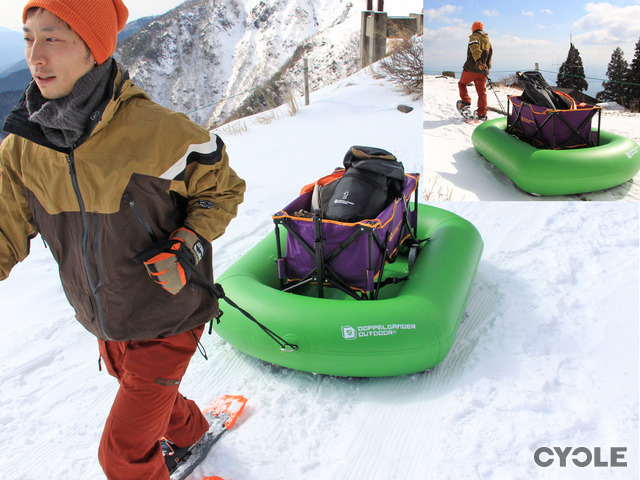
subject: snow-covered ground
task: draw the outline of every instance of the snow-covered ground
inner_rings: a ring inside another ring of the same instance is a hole
[[[191,478],[199,480],[203,475],[219,475],[227,480],[336,479],[342,480],[507,479],[638,479],[638,203],[630,202],[444,202],[436,204],[471,220],[484,237],[485,249],[457,339],[449,355],[434,370],[405,376],[377,379],[338,378],[289,370],[243,355],[215,335],[202,337],[210,360],[195,355],[181,390],[203,405],[222,393],[244,394],[249,400],[245,414]],[[78,480],[103,478],[96,456],[101,430],[117,388],[116,381],[97,369],[97,341],[77,323],[60,287],[56,265],[39,239],[32,241],[32,253],[0,286],[3,334],[0,340],[0,427],[7,454],[0,456],[1,478],[10,480],[55,479]],[[273,228],[270,215],[290,201],[302,186],[340,165],[348,146],[359,144],[382,147],[396,154],[408,171],[422,171],[422,106],[364,72],[311,95],[312,104],[290,118],[284,113],[241,121],[219,132],[227,144],[232,164],[249,185],[245,202],[224,236],[214,243],[215,271],[218,276]],[[602,450],[601,461],[610,461],[610,447],[623,447],[626,467],[576,467],[569,458],[568,466],[537,467],[533,453],[540,447],[583,447]],[[395,108],[400,102],[416,108],[403,115]]]
[[[474,148],[470,138],[474,127],[463,122],[454,105],[459,98],[457,80],[438,76],[430,75],[424,77],[424,105],[425,187],[430,200],[526,200],[543,201],[566,200],[640,200],[640,173],[630,180],[619,186],[597,192],[575,195],[535,197],[519,189],[499,170],[486,160]],[[604,110],[602,114],[601,129],[629,137],[640,144],[640,115],[616,111]],[[499,111],[507,108],[507,95],[520,95],[517,90],[496,86],[493,91],[487,89],[488,106]],[[477,99],[475,90],[472,85],[469,90],[475,110]],[[500,113],[490,110],[488,114],[489,119],[501,117]]]

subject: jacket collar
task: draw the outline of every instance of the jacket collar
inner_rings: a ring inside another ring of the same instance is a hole
[[[24,93],[18,103],[5,119],[3,130],[8,133],[14,134],[34,143],[63,153],[68,154],[85,142],[89,137],[105,127],[115,114],[122,101],[137,95],[147,96],[138,88],[134,87],[127,73],[112,57],[111,61],[117,66],[113,70],[109,83],[109,89],[108,94],[92,116],[83,136],[78,140],[73,148],[67,149],[55,146],[47,140],[39,125],[30,121],[26,106],[26,97]]]

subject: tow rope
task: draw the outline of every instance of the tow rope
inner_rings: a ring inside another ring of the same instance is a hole
[[[285,352],[292,352],[298,350],[298,346],[288,342],[256,319],[248,312],[239,306],[231,299],[227,297],[222,287],[219,283],[212,283],[202,272],[192,267],[190,272],[194,273],[198,284],[209,291],[213,295],[219,299],[223,300],[230,306],[236,309],[259,327],[273,340],[279,345],[281,350]],[[181,252],[176,252],[176,256],[184,262],[183,265],[191,265],[192,263],[188,257]],[[218,325],[220,322],[220,318],[224,313],[221,309],[215,319]],[[213,322],[213,318],[210,322],[209,333],[212,333]]]

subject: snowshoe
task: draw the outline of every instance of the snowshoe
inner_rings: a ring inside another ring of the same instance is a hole
[[[459,99],[456,103],[456,107],[458,111],[463,117],[464,118],[468,118],[472,116],[470,108],[471,104],[470,103],[466,103]]]
[[[212,447],[227,430],[231,428],[242,412],[247,401],[245,397],[239,396],[225,395],[217,399],[202,412],[209,423],[209,429],[197,443],[187,447],[177,447],[164,437],[161,442],[164,458],[172,480],[185,480],[207,456]]]
[[[470,104],[466,103],[459,99],[456,103],[456,107],[459,112],[463,118],[465,122],[471,124],[478,123],[478,121],[472,113],[471,111]]]
[[[191,446],[185,447],[178,447],[167,439],[162,437],[161,442],[162,451],[167,468],[171,474],[177,469],[178,464],[190,456],[191,452],[190,453]]]

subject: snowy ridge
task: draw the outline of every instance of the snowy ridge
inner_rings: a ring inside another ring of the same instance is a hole
[[[482,157],[474,148],[471,139],[474,126],[465,124],[456,110],[455,103],[459,98],[457,79],[428,75],[424,79],[424,144],[429,146],[425,152],[425,190],[431,193],[430,200],[522,200],[526,201],[585,200],[595,201],[610,200],[640,200],[640,172],[631,180],[621,185],[601,191],[575,195],[535,197],[519,189],[499,170]],[[601,129],[625,136],[640,144],[640,115],[606,110],[602,110]],[[489,108],[488,119],[501,118],[500,110],[507,108],[507,95],[520,95],[520,90],[495,86],[495,93],[487,87],[487,97]],[[472,101],[472,110],[476,109],[477,95],[471,85],[469,91]],[[594,118],[593,127],[598,121]]]
[[[129,69],[134,81],[149,93],[152,99],[165,106],[189,114],[194,121],[203,125],[221,125],[249,97],[252,90],[269,81],[286,66],[289,71],[287,81],[297,93],[302,93],[303,75],[302,48],[310,66],[310,85],[313,90],[333,83],[354,73],[359,67],[359,46],[360,12],[364,6],[348,0],[235,0],[224,2],[206,0],[192,0],[183,4],[151,24],[118,48],[117,55]],[[395,0],[387,10],[404,14],[421,11],[418,0]]]

